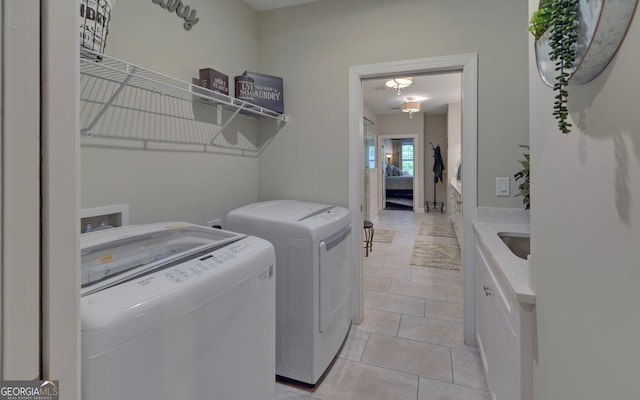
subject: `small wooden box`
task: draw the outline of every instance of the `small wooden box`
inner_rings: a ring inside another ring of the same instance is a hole
[[[229,89],[228,76],[214,69],[210,68],[199,69],[199,77],[202,86],[213,91],[221,93],[229,96]]]

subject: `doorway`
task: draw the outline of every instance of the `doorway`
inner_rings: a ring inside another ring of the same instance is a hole
[[[415,168],[416,164],[416,137],[402,137],[380,136],[382,143],[381,151],[384,157],[380,157],[381,161],[380,173],[381,187],[380,194],[382,209],[389,210],[416,211],[415,196],[414,197],[416,174],[419,171]]]
[[[363,202],[363,187],[361,180],[364,160],[362,160],[363,114],[362,80],[392,75],[423,74],[450,71],[458,71],[462,73],[462,157],[465,161],[462,168],[463,182],[463,226],[465,246],[462,250],[462,262],[464,273],[464,339],[466,344],[475,344],[475,324],[474,317],[475,279],[473,265],[473,249],[474,241],[472,223],[475,218],[477,205],[477,113],[478,57],[477,53],[466,54],[354,66],[349,67],[349,168],[350,172],[349,181],[353,183],[349,185],[349,206],[352,216],[352,226],[362,226],[363,222],[362,206]],[[353,318],[356,323],[362,321],[363,313],[363,266],[362,254],[357,252],[353,260],[354,265]],[[354,237],[354,243],[362,243],[362,233],[358,229]]]

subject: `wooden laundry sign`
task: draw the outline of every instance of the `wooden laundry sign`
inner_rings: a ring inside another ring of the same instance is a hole
[[[183,25],[185,30],[189,31],[199,20],[196,16],[197,11],[189,6],[182,3],[182,0],[152,0],[153,4],[158,4],[162,8],[167,10],[167,11],[172,13],[175,12],[178,17],[183,18],[185,22]]]

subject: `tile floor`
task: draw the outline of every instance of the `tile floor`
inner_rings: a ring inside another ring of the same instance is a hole
[[[446,215],[438,212],[421,214],[405,211],[382,211],[375,229],[396,229],[396,234],[393,243],[374,242],[372,253],[364,259],[365,319],[361,325],[354,325],[337,359],[320,384],[312,391],[280,383],[276,384],[277,399],[298,400],[302,399],[355,400],[490,400],[477,348],[463,344],[462,321],[462,284],[460,271],[409,266],[414,241],[421,223],[446,219]],[[447,238],[437,238],[433,240],[456,240]]]

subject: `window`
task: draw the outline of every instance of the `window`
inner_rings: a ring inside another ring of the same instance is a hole
[[[375,168],[375,157],[376,149],[374,145],[370,145],[369,147],[368,145],[368,168]]]
[[[414,147],[412,143],[403,143],[401,149],[401,170],[413,176],[414,174]]]
[[[376,155],[375,138],[375,124],[366,118],[364,118],[364,159],[365,169],[375,168]]]

